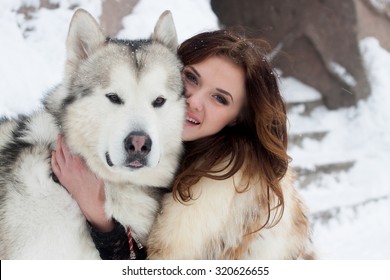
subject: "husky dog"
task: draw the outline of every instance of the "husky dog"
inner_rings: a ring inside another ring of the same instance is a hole
[[[77,204],[66,190],[53,180],[50,161],[50,152],[55,148],[57,135],[61,132],[72,152],[81,156],[93,172],[105,181],[106,206],[105,213],[131,229],[132,235],[144,245],[156,214],[160,208],[158,191],[171,183],[182,149],[181,141],[182,125],[184,121],[185,105],[180,71],[183,66],[176,55],[177,37],[171,14],[168,10],[161,15],[149,40],[129,41],[105,38],[95,19],[87,12],[81,9],[75,12],[70,25],[67,41],[67,58],[63,82],[43,99],[44,109],[27,116],[22,116],[17,119],[1,119],[0,127],[0,259],[99,259],[99,254],[91,239],[86,221]]]

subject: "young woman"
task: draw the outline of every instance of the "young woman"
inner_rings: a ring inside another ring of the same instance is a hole
[[[177,52],[184,65],[182,72],[187,106],[186,120],[182,137],[185,147],[185,153],[172,186],[172,192],[165,195],[161,211],[151,232],[147,247],[148,259],[292,259],[306,257],[309,249],[309,226],[305,211],[293,186],[293,177],[288,167],[290,158],[287,153],[286,109],[279,90],[276,76],[266,57],[268,48],[266,43],[259,39],[247,39],[229,29],[198,34],[182,43]],[[92,226],[91,233],[102,258],[128,258],[136,242],[130,238],[130,251],[125,229],[104,214],[104,187],[99,178],[90,172],[81,159],[70,154],[60,137],[57,152],[53,152],[52,159],[53,171],[79,204],[81,209]]]

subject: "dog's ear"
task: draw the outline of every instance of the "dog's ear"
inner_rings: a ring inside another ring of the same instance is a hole
[[[178,45],[178,42],[176,30],[171,12],[168,10],[164,12],[163,12],[159,18],[155,26],[153,35],[152,36],[152,40],[155,40],[165,45],[169,48],[176,53]]]
[[[74,14],[71,21],[70,25],[66,44],[67,52],[67,62],[69,66],[73,67],[79,64],[81,60],[85,59],[93,53],[93,52],[104,44],[106,39],[101,30],[99,25],[92,15],[86,11],[82,9],[78,9]]]

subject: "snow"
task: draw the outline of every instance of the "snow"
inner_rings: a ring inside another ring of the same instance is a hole
[[[351,74],[347,72],[346,68],[345,68],[341,65],[335,62],[330,62],[328,66],[329,71],[337,76],[343,82],[351,87],[355,87],[357,83],[355,79]]]
[[[313,227],[313,239],[321,259],[390,259],[390,220],[387,215],[390,211],[390,176],[388,160],[390,153],[390,53],[382,48],[375,38],[366,38],[361,41],[360,46],[372,90],[371,96],[354,107],[330,111],[323,106],[316,109],[308,116],[302,115],[302,108],[298,107],[289,112],[289,133],[298,135],[306,132],[321,131],[328,132],[322,140],[304,139],[301,145],[290,146],[289,152],[293,159],[292,166],[311,169],[321,164],[350,161],[355,163],[350,169],[334,175],[325,175],[299,190],[310,210]],[[21,14],[16,12],[23,3],[38,8],[39,0],[1,0],[0,5],[0,37],[3,38],[0,47],[0,116],[11,117],[21,113],[28,113],[39,108],[41,99],[44,93],[61,81],[65,57],[65,41],[70,20],[74,11],[70,8],[76,5],[86,9],[97,18],[101,15],[100,1],[90,0],[51,0],[50,3],[59,3],[59,9],[40,9],[31,14],[32,18],[28,20]],[[118,35],[122,38],[136,38],[149,36],[158,17],[165,9],[172,10],[180,41],[199,32],[218,28],[218,21],[210,7],[209,0],[167,0],[161,1],[141,0],[132,13],[123,20],[124,29]],[[286,101],[291,102],[319,100],[321,95],[317,90],[291,77],[281,77],[281,88]]]
[[[284,97],[285,102],[295,102],[314,101],[319,100],[321,99],[321,95],[317,90],[310,86],[306,85],[291,77],[285,77],[280,85],[280,89],[284,95],[283,97]]]
[[[308,167],[329,162],[355,161],[355,165],[347,172],[343,172],[338,176],[326,176],[301,191],[313,215],[319,217],[324,213],[326,223],[317,222],[314,226],[314,240],[320,252],[320,256],[325,259],[390,259],[390,242],[387,238],[390,234],[390,220],[387,215],[390,210],[390,188],[388,166],[387,162],[390,152],[390,133],[388,128],[390,121],[390,53],[381,48],[376,38],[365,38],[360,43],[360,48],[363,55],[367,73],[372,89],[371,96],[365,101],[360,101],[356,107],[331,111],[323,107],[317,109],[308,118],[298,114],[290,114],[289,119],[291,124],[290,133],[301,133],[318,129],[328,131],[326,137],[320,141],[306,140],[301,147],[294,146],[289,150],[293,158],[292,165]],[[329,220],[329,215],[334,217]]]
[[[173,15],[179,42],[180,42],[200,32],[215,30],[218,26],[218,20],[216,16],[212,11],[208,0],[184,0],[166,0],[162,1],[148,0],[142,0],[137,5],[132,12],[131,16],[126,17],[123,21],[124,29],[119,33],[117,37],[134,39],[147,36],[151,33],[158,18],[163,11],[170,10]]]

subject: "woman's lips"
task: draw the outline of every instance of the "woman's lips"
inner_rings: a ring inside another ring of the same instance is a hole
[[[199,125],[200,123],[200,121],[194,114],[188,113],[186,117],[186,123],[192,125]]]

